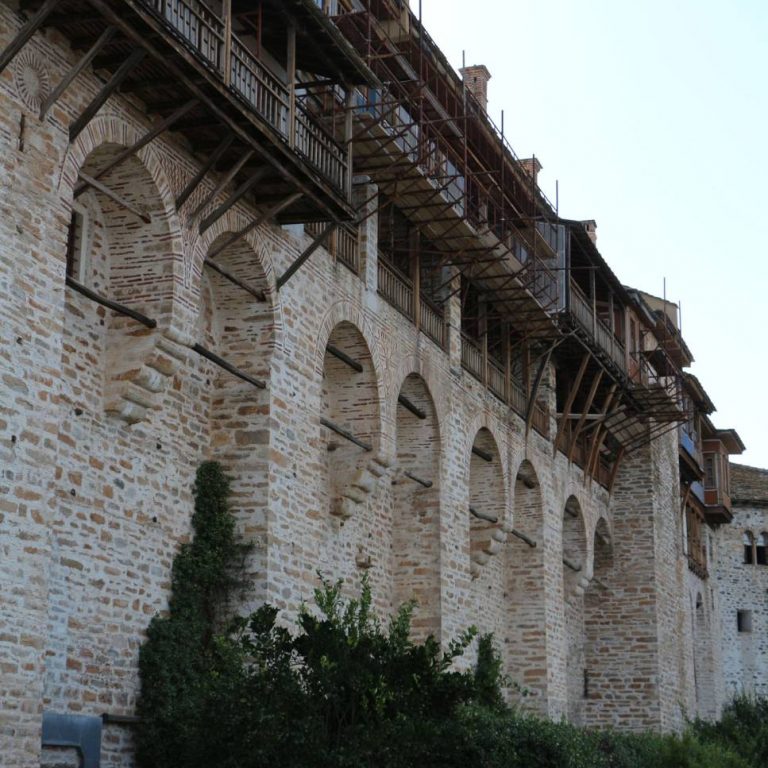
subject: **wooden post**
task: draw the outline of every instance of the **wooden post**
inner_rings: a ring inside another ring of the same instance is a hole
[[[354,107],[354,99],[355,91],[353,87],[348,86],[346,96],[345,127],[346,169],[346,189],[348,198],[351,200],[352,195],[353,177],[353,147],[354,115],[353,111]]]
[[[478,302],[480,321],[480,327],[482,351],[482,381],[484,385],[488,384],[488,338],[487,303],[484,299]]]
[[[421,310],[420,287],[420,250],[419,233],[417,229],[413,227],[409,234],[409,238],[411,271],[411,275],[413,290],[413,300],[414,320],[417,330],[421,327]]]
[[[592,330],[593,336],[596,335],[596,286],[595,269],[590,269],[590,288],[592,304]]]
[[[231,60],[232,38],[232,17],[231,0],[222,0],[222,7],[224,26],[224,41],[223,62],[222,62],[224,82],[226,86],[231,86]]]
[[[625,353],[625,357],[627,372],[631,371],[631,348],[630,329],[631,325],[630,320],[630,312],[629,307],[625,307],[624,312],[624,331]]]
[[[615,334],[615,317],[614,300],[614,296],[612,292],[609,295],[609,304],[610,322],[609,326],[611,331]]]
[[[506,403],[509,403],[511,398],[511,348],[510,337],[511,333],[509,321],[502,322],[502,349],[504,369],[504,398]]]
[[[287,62],[286,67],[288,80],[289,98],[289,126],[288,131],[289,147],[294,148],[296,144],[296,33],[296,27],[292,24],[288,27],[287,34]]]

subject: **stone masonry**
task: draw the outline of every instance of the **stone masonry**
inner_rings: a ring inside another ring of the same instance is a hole
[[[743,526],[757,534],[768,526],[760,506],[738,508],[739,526],[723,527],[717,541],[718,567],[729,574],[716,593],[684,565],[676,432],[669,432],[627,457],[610,494],[461,367],[460,302],[456,294],[447,303],[448,342],[444,351],[377,293],[377,224],[375,212],[360,227],[361,274],[356,275],[321,247],[278,292],[275,280],[312,241],[302,227],[264,224],[218,254],[217,262],[265,295],[259,301],[203,265],[203,259],[254,216],[244,197],[201,236],[194,211],[218,180],[212,174],[178,212],[173,201],[200,166],[182,140],[166,132],[109,175],[109,186],[130,208],[90,187],[74,198],[80,172],[92,175],[147,131],[149,123],[137,98],[113,95],[71,145],[67,128],[101,85],[93,71],[84,70],[43,121],[37,117],[41,101],[77,59],[66,41],[54,31],[38,33],[0,77],[0,753],[3,767],[40,766],[42,713],[132,716],[138,691],[137,656],[149,620],[166,608],[172,559],[190,532],[192,478],[201,460],[220,459],[233,478],[233,504],[243,537],[255,546],[247,567],[250,590],[244,610],[268,600],[290,616],[318,583],[317,573],[343,581],[352,595],[366,571],[382,616],[413,596],[418,602],[413,631],[448,641],[471,624],[494,633],[512,681],[529,692],[522,705],[555,719],[635,730],[681,728],[686,714],[716,715],[724,697],[714,633],[722,604],[725,617],[725,689],[759,689],[765,663],[765,584],[753,584],[765,569],[738,567]],[[157,321],[152,329],[92,301],[65,285],[67,235],[74,209],[80,217],[77,275],[81,283]],[[102,767],[132,766],[131,725],[107,721],[102,735]],[[554,366],[550,363],[541,384],[552,435],[557,431]],[[15,10],[0,2],[0,51],[23,23]],[[198,343],[266,386],[260,389],[192,351]],[[735,609],[751,609],[754,630],[749,638],[736,635]],[[355,200],[373,210],[377,188],[360,178]],[[370,450],[354,445],[320,422],[339,424]],[[358,371],[327,351],[329,344],[360,364]],[[763,603],[741,600],[743,578]],[[423,419],[397,403],[400,393],[421,410]],[[432,484],[428,488],[405,475],[406,471]]]
[[[731,485],[734,509],[733,524],[720,528],[715,539],[718,576],[716,587],[722,615],[722,671],[727,697],[740,693],[768,696],[768,568],[765,555],[768,544],[768,470],[732,464]],[[752,550],[751,556],[747,557],[745,550]]]

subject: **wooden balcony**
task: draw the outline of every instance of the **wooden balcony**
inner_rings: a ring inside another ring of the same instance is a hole
[[[241,18],[249,9],[237,7],[221,17],[199,0],[31,0],[24,8],[36,13],[26,25],[34,25],[32,31],[52,25],[82,54],[74,75],[90,64],[107,81],[90,106],[70,124],[70,141],[74,140],[111,95],[118,93],[131,99],[163,129],[181,133],[203,163],[212,160],[205,170],[220,171],[237,188],[249,181],[248,196],[254,204],[271,206],[287,201],[273,216],[281,223],[352,219],[351,172],[347,149],[327,131],[321,119],[305,107],[297,93],[295,73],[298,69],[315,72],[310,46],[300,44],[312,35],[325,45],[317,72],[330,84],[363,82],[366,70],[330,20],[311,3],[264,1],[270,29],[264,28],[264,39],[285,58],[283,76],[270,69],[252,37],[242,38],[235,32],[248,29]],[[29,37],[24,30],[9,48],[25,44]],[[234,8],[227,1],[222,8]]]
[[[380,251],[378,259],[378,293],[412,322],[416,323],[419,329],[442,349],[446,348],[446,334],[444,314],[441,309],[423,294],[416,297],[412,281],[387,260]]]
[[[571,316],[580,328],[590,336],[593,343],[613,365],[617,367],[624,375],[628,375],[625,347],[606,324],[597,317],[594,307],[575,282],[571,279],[567,309]]]
[[[332,231],[325,244],[326,250],[339,262],[356,274],[360,275],[361,264],[358,232],[347,226],[339,226]],[[313,222],[305,225],[305,231],[313,237],[320,235],[326,226],[326,222]]]
[[[462,367],[483,384],[500,400],[508,405],[523,419],[527,419],[529,399],[522,387],[508,375],[501,363],[486,354],[481,343],[462,332],[461,345]],[[531,417],[531,426],[547,439],[550,435],[549,418],[546,406],[542,402],[536,401],[533,406]]]

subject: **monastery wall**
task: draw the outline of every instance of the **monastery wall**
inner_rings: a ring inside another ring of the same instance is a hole
[[[193,476],[201,460],[218,458],[233,476],[233,504],[244,538],[256,545],[247,566],[250,591],[244,609],[268,600],[291,615],[318,584],[318,571],[356,593],[363,572],[369,573],[377,607],[384,614],[415,596],[415,632],[448,641],[471,624],[494,633],[512,680],[528,693],[523,706],[575,722],[636,728],[679,727],[683,706],[696,699],[691,680],[684,568],[678,548],[681,539],[675,438],[672,434],[626,460],[612,497],[533,430],[461,367],[459,299],[448,305],[448,352],[442,350],[377,294],[376,214],[360,228],[362,271],[358,277],[321,248],[278,293],[275,280],[312,241],[299,227],[264,226],[226,248],[227,235],[246,226],[253,212],[239,203],[200,236],[199,222],[215,182],[210,179],[176,212],[175,199],[198,168],[187,147],[166,133],[104,178],[122,203],[78,182],[78,173],[95,174],[148,129],[139,104],[113,97],[71,146],[66,128],[99,87],[93,74],[82,74],[43,122],[36,117],[41,100],[76,59],[52,32],[38,36],[0,77],[0,566],[4,586],[0,603],[0,751],[9,766],[39,766],[42,711],[131,716],[137,698],[137,653],[150,618],[166,608],[173,555],[190,533]],[[108,310],[65,285],[67,237],[73,206],[81,218],[75,277],[91,288],[157,321],[154,329]],[[129,727],[109,725],[104,733],[103,766],[131,765]],[[217,250],[216,262],[266,295],[262,302],[202,265]],[[190,348],[200,344],[267,387],[236,378]],[[0,4],[0,50],[18,29],[17,17]],[[551,435],[556,431],[552,367],[542,384],[549,403]],[[352,444],[320,423],[322,419],[342,426],[371,450]],[[326,350],[330,344],[360,364],[358,372]],[[423,412],[423,419],[397,403],[401,393]],[[376,190],[361,180],[357,199],[369,201]],[[432,484],[428,488],[405,476],[406,471]],[[496,523],[469,515],[470,505]]]
[[[768,593],[768,565],[754,557],[751,563],[745,562],[745,545],[752,535],[756,556],[762,533],[766,535],[764,542],[768,545],[768,471],[740,465],[731,465],[731,491],[733,502],[734,519],[730,526],[721,526],[716,537],[718,575],[717,587],[722,613],[722,647],[725,694],[729,699],[738,694],[768,695],[768,607],[766,600]]]

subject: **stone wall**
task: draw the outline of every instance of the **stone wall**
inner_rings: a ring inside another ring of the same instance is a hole
[[[41,712],[132,715],[138,689],[137,654],[150,618],[166,608],[172,557],[190,532],[193,473],[202,459],[220,459],[233,476],[233,504],[244,537],[255,545],[247,567],[251,587],[244,609],[269,600],[290,617],[318,584],[318,571],[354,593],[364,572],[370,577],[377,609],[384,615],[409,598],[418,600],[414,632],[448,641],[471,624],[495,633],[512,680],[528,692],[523,705],[555,718],[633,728],[678,727],[682,702],[693,702],[685,589],[680,542],[676,446],[670,437],[628,458],[612,496],[583,473],[461,367],[458,298],[448,304],[448,352],[437,346],[376,293],[376,216],[369,217],[360,233],[363,271],[358,277],[321,248],[278,293],[274,281],[311,241],[299,227],[264,226],[216,256],[225,268],[266,293],[260,302],[203,267],[203,258],[254,214],[240,203],[200,236],[198,207],[215,185],[211,179],[177,212],[174,199],[197,170],[196,161],[170,134],[157,139],[105,178],[148,222],[91,189],[75,196],[79,170],[95,171],[147,129],[140,103],[115,96],[70,146],[66,127],[99,87],[93,74],[83,73],[42,123],[36,115],[41,97],[76,60],[68,46],[53,33],[37,36],[0,79],[0,568],[4,585],[0,602],[0,749],[9,766],[39,766]],[[74,204],[84,218],[85,259],[77,279],[158,321],[153,330],[103,308],[65,286],[67,233]],[[111,724],[103,738],[103,766],[131,766],[130,730]],[[190,349],[198,343],[267,385],[262,389],[231,375]],[[19,16],[0,4],[0,50],[19,28]],[[361,364],[358,372],[326,350],[330,343]],[[320,420],[352,432],[367,448],[352,445]],[[424,420],[397,404],[401,392],[424,413]],[[544,383],[554,426],[553,370]],[[358,190],[362,200],[376,192],[369,185]],[[407,471],[432,484],[427,488],[405,475]],[[470,505],[495,522],[470,515]]]
[[[717,595],[721,605],[722,619],[722,665],[726,697],[730,698],[739,693],[768,695],[768,565],[745,562],[745,535],[751,534],[757,545],[761,533],[768,533],[768,471],[740,465],[731,465],[731,492],[733,503],[734,519],[731,525],[723,526],[718,530],[715,542],[718,572]],[[737,612],[743,612],[740,626]]]

